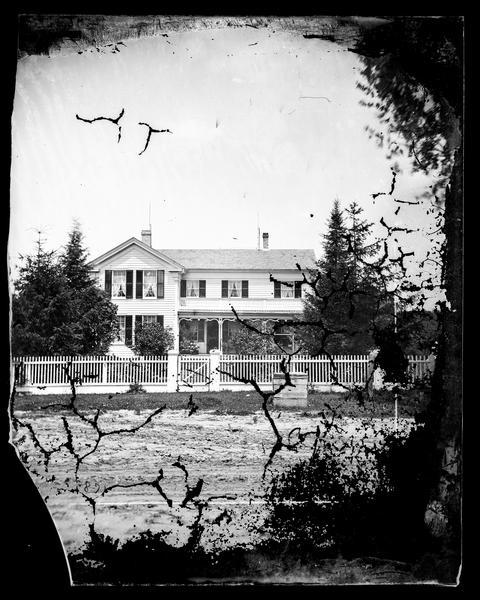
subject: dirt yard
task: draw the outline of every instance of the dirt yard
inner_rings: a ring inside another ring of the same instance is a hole
[[[79,470],[80,488],[86,496],[96,499],[95,527],[97,531],[124,540],[145,529],[169,531],[167,539],[173,546],[185,543],[196,512],[192,507],[179,507],[185,495],[185,474],[172,464],[178,460],[187,468],[191,487],[201,477],[204,481],[200,497],[222,496],[211,500],[204,514],[207,524],[202,540],[205,548],[221,548],[234,544],[248,544],[262,538],[266,509],[261,497],[273,471],[309,455],[312,449],[313,436],[306,441],[298,452],[281,451],[276,456],[263,481],[262,475],[274,438],[270,425],[260,410],[241,411],[248,414],[228,414],[218,408],[203,408],[190,416],[185,408],[187,394],[175,409],[167,408],[136,433],[124,433],[103,437],[95,453],[85,459]],[[88,526],[93,520],[92,505],[82,495],[66,491],[73,483],[75,461],[66,449],[53,455],[46,473],[39,451],[23,426],[13,437],[14,445],[27,457],[29,470],[47,503],[68,554],[80,548],[88,536]],[[79,455],[88,451],[96,438],[92,428],[67,411],[54,408],[41,410],[31,397],[16,401],[15,415],[23,422],[31,425],[43,447],[47,449],[57,446],[67,439],[61,418],[66,417],[71,428],[75,450]],[[370,417],[363,420],[358,417],[343,417],[338,422],[342,432],[333,434],[344,441],[366,436],[370,443],[381,443],[380,429],[393,426],[393,419]],[[104,408],[99,419],[99,426],[106,431],[121,428],[131,428],[143,422],[150,413],[152,408]],[[273,409],[272,414],[283,436],[297,426],[303,431],[313,430],[322,422],[318,412],[310,406],[306,411]],[[125,485],[155,480],[161,467],[163,471],[162,489],[173,502],[171,509],[153,486],[145,485],[114,489],[102,495],[106,487],[116,484]],[[226,509],[232,514],[231,522],[224,519],[218,524],[213,521]],[[93,416],[92,399],[82,399],[86,413]],[[400,420],[400,427],[409,428],[414,420],[405,418]],[[44,407],[49,401],[44,395],[41,400]],[[97,397],[95,405],[99,406],[104,401]],[[165,403],[172,405],[164,394]]]

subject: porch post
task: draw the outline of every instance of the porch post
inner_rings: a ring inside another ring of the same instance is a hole
[[[178,377],[178,360],[179,354],[177,350],[168,350],[167,367],[167,392],[173,392],[177,391]]]
[[[220,350],[214,350],[216,349],[210,351],[210,358],[209,356],[210,364],[210,391],[220,391],[220,374],[218,370],[220,367],[220,358],[221,354]]]
[[[218,331],[219,339],[219,350],[222,355],[223,353],[223,318],[219,318],[218,321],[219,327]]]

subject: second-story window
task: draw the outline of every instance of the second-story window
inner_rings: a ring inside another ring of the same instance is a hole
[[[143,298],[156,298],[156,285],[157,281],[156,276],[156,270],[145,270],[143,273]]]
[[[278,281],[274,281],[274,298],[302,298],[302,282],[298,281],[288,281],[282,282]]]
[[[164,292],[165,274],[164,270],[150,270],[136,270],[136,299],[160,299],[164,298]]]
[[[126,298],[126,270],[112,270],[112,298]]]
[[[222,280],[222,298],[248,298],[248,280]]]
[[[206,280],[181,280],[181,297],[186,298],[193,298],[198,297],[202,298],[206,297]]]

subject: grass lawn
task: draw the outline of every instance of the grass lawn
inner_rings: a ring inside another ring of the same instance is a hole
[[[111,394],[82,394],[77,396],[78,409],[89,410],[101,409],[106,411],[123,410],[152,410],[166,404],[168,409],[185,410],[191,392],[179,392],[177,393],[154,393],[132,394],[123,393]],[[375,393],[373,397],[362,406],[355,399],[347,399],[343,393],[314,393],[308,395],[308,405],[306,409],[292,408],[280,408],[286,412],[303,410],[308,413],[315,413],[330,407],[343,416],[365,418],[373,417],[377,418],[392,417],[394,413],[394,397],[391,392],[381,391]],[[261,409],[261,398],[255,391],[247,392],[223,392],[193,392],[193,397],[200,410],[212,411],[218,414],[240,415],[251,414]],[[68,403],[70,395],[25,395],[17,394],[15,401],[15,409],[23,411],[32,410],[41,410],[47,405]],[[428,399],[428,393],[417,390],[411,390],[400,393],[398,399],[398,417],[411,417],[416,413],[424,409]]]

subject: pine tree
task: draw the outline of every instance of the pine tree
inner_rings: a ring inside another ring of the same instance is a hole
[[[324,256],[319,262],[319,267],[326,275],[328,279],[332,278],[335,283],[338,283],[345,274],[347,269],[347,243],[346,230],[340,205],[339,199],[336,197],[327,225],[327,232],[324,236],[323,244]]]
[[[314,324],[301,328],[300,336],[305,349],[314,354],[324,351],[336,354],[368,352],[375,346],[372,331],[374,321],[378,314],[378,286],[372,269],[365,267],[363,261],[377,251],[375,245],[368,245],[371,224],[361,218],[362,208],[353,202],[346,211],[348,221],[345,222],[339,199],[335,199],[323,241],[324,256],[317,263],[317,269],[310,272],[311,278],[320,277],[316,289],[317,293],[308,293],[304,303],[304,319]]]
[[[83,234],[80,229],[78,221],[74,220],[73,226],[69,234],[69,238],[65,248],[64,252],[60,258],[60,262],[65,276],[71,288],[79,291],[80,290],[87,288],[91,285],[91,278],[89,273],[89,269],[87,265],[87,251],[83,246]]]
[[[90,277],[86,260],[87,251],[82,244],[83,236],[75,223],[64,251],[59,258],[54,252],[45,252],[41,238],[37,243],[37,252],[34,256],[21,257],[24,263],[20,270],[19,279],[14,283],[15,291],[12,300],[12,354],[17,355],[77,355],[106,353],[117,332],[116,307]]]
[[[361,217],[363,210],[356,202],[352,202],[345,211],[347,217],[346,232],[346,236],[348,247],[348,256],[347,263],[350,269],[349,278],[353,289],[362,282],[363,277],[371,277],[371,270],[365,267],[364,263],[368,257],[371,257],[378,252],[378,244],[374,243],[369,243],[369,238],[371,234],[371,228],[374,225]]]
[[[59,266],[54,252],[45,251],[43,241],[39,233],[36,254],[20,257],[25,263],[21,266],[18,280],[14,282],[14,291],[12,299],[12,332],[11,341],[13,355],[44,355],[53,354],[58,346],[59,328],[64,322],[69,321],[69,296],[66,279]]]

